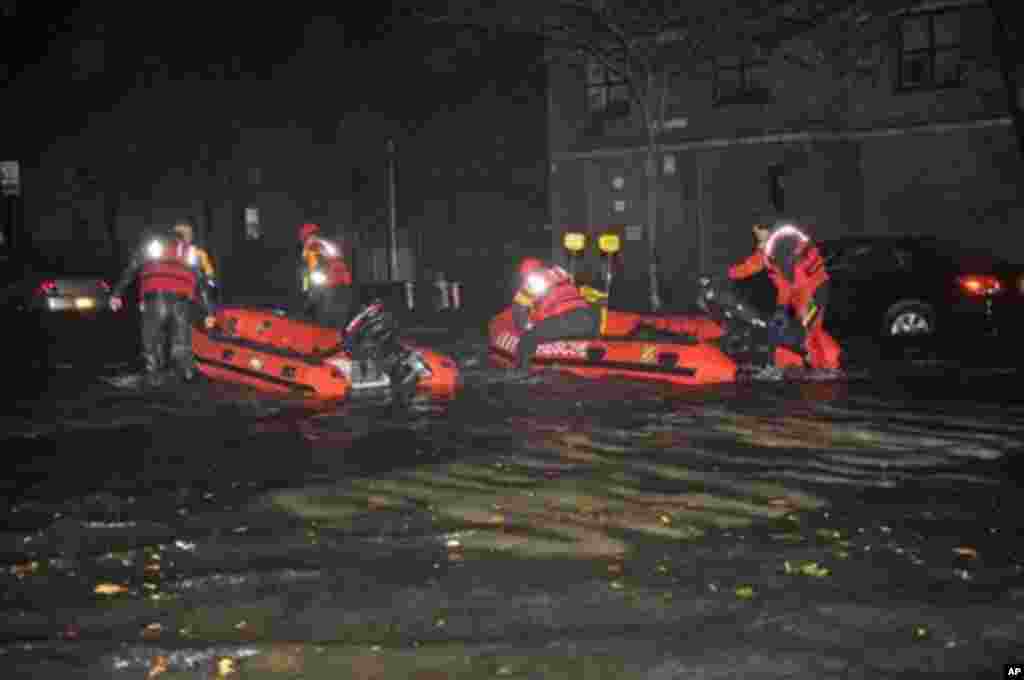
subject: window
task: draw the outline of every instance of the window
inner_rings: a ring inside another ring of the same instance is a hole
[[[612,69],[607,68],[604,64],[594,61],[589,61],[587,68],[587,80],[586,87],[587,109],[589,113],[594,114],[625,115],[629,110],[629,90],[624,78]]]
[[[714,87],[714,100],[716,104],[725,104],[762,98],[770,94],[771,85],[768,73],[768,58],[758,49],[753,55],[737,57],[720,57],[715,60]]]
[[[963,63],[961,57],[961,10],[946,10],[939,12],[912,14],[901,19],[900,32],[900,52],[898,86],[902,90],[928,89],[957,86],[961,84],[964,74]]]

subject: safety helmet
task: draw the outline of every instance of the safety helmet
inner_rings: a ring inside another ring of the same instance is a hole
[[[530,257],[526,257],[521,262],[518,270],[520,276],[525,276],[531,272],[544,268],[544,265],[542,261],[536,258]]]
[[[303,223],[298,230],[298,237],[300,241],[305,241],[310,236],[318,232],[320,228],[318,224],[312,223]]]

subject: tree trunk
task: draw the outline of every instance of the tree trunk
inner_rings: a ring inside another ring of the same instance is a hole
[[[1024,161],[1024,112],[1022,112],[1018,98],[1018,87],[1016,82],[1015,71],[1017,64],[1017,58],[1006,29],[1005,18],[1001,13],[996,0],[988,0],[988,5],[992,14],[995,26],[995,46],[1000,65],[1000,69],[1007,98],[1008,109],[1013,121],[1016,134],[1018,150]]]
[[[645,130],[647,137],[647,149],[645,167],[645,173],[647,184],[647,233],[649,248],[648,268],[649,286],[649,300],[652,311],[659,312],[662,306],[657,256],[658,224],[658,186],[657,155],[658,131],[653,128],[652,121],[651,104],[648,100],[653,88],[653,75],[648,80],[646,91],[642,97],[641,105]]]

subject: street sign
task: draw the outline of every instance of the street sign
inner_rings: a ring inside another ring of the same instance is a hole
[[[19,165],[18,161],[4,161],[0,163],[0,185],[2,185],[2,192],[4,196],[16,196],[20,195],[20,186]]]

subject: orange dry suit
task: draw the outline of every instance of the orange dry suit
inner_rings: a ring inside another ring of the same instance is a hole
[[[803,344],[809,364],[815,368],[839,369],[841,350],[840,346],[824,328],[824,311],[827,300],[829,278],[819,251],[804,233],[791,225],[784,225],[773,230],[766,242],[744,261],[729,268],[728,274],[731,279],[743,279],[765,270],[777,289],[777,307],[790,309],[795,315],[805,334]]]

